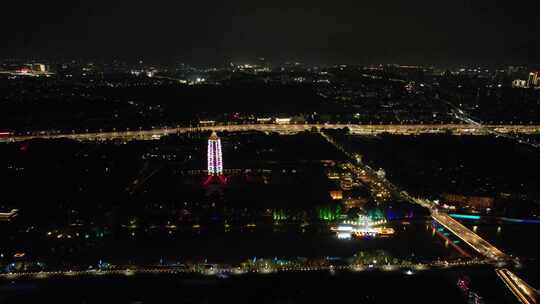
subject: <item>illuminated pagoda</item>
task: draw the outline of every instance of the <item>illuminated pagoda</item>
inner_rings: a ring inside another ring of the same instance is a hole
[[[208,152],[207,150],[208,174],[210,176],[219,176],[223,175],[222,151],[221,146],[221,141],[214,130],[208,140]]]
[[[208,194],[222,191],[222,187],[220,185],[226,184],[227,178],[223,174],[222,150],[220,138],[217,135],[214,130],[208,140],[207,161],[207,173],[208,175],[203,184],[203,185],[208,188],[207,193]]]

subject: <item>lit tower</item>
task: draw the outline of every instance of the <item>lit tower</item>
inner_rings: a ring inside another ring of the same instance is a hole
[[[221,145],[221,140],[217,135],[214,130],[208,140],[208,149],[207,153],[208,169],[208,175],[213,176],[219,176],[223,174],[222,154]]]

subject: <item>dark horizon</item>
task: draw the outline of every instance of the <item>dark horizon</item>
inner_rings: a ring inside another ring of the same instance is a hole
[[[109,2],[99,0],[95,1],[58,1],[29,5],[25,2],[13,2],[7,5],[0,23],[0,36],[3,42],[0,57],[85,58],[96,60],[143,60],[155,62],[179,61],[191,64],[221,64],[232,61],[251,61],[261,56],[272,62],[297,61],[315,64],[330,64],[337,63],[352,64],[389,63],[439,65],[477,64],[484,65],[534,65],[540,62],[539,41],[540,28],[537,22],[535,5],[522,0],[495,5],[487,0],[460,0],[442,3],[419,0],[406,2],[391,0],[380,3],[359,3],[355,1],[326,2],[320,1],[298,1],[293,4],[282,1],[265,3],[244,1],[211,3],[181,2],[158,0],[146,5],[120,0],[113,5]]]

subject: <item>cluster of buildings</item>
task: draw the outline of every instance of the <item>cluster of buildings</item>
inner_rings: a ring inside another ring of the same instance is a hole
[[[527,79],[526,80],[520,79],[513,80],[512,85],[512,87],[517,88],[529,88],[540,89],[540,71],[533,71],[535,72],[530,72]]]
[[[239,113],[235,113],[229,117],[218,117],[218,115],[210,119],[199,120],[198,124],[201,126],[214,126],[226,123],[223,119],[228,119],[232,120],[236,122],[248,124],[271,124],[284,125],[305,123],[305,119],[303,116],[285,117],[286,116],[278,117],[269,116],[259,117],[255,117],[255,115],[243,115]]]
[[[466,209],[480,211],[488,211],[494,208],[495,204],[495,201],[493,197],[475,196],[469,196],[447,193],[441,193],[441,199],[448,208],[449,209],[455,209],[457,208],[462,209]]]

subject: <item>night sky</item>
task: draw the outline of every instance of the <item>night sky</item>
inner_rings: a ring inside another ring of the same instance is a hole
[[[311,63],[373,63],[434,64],[438,65],[467,63],[496,64],[540,64],[540,14],[538,1],[528,0],[497,1],[491,0],[337,0],[331,1],[311,0],[268,1],[246,0],[214,1],[156,0],[149,1],[117,0],[71,1],[59,0],[39,1],[4,1],[0,21],[1,57],[83,58],[108,60],[113,59],[131,60],[136,59],[158,62],[173,60],[199,64],[222,63],[229,61],[248,61],[257,57],[264,57],[272,61],[296,60]]]

